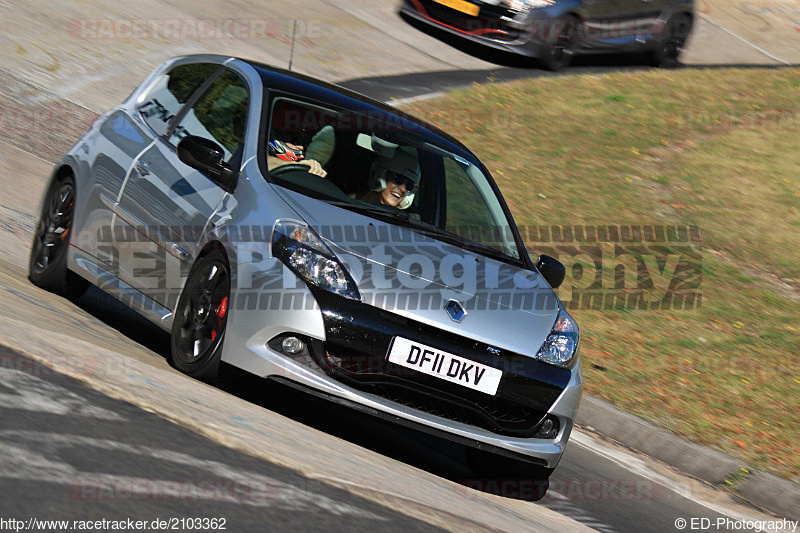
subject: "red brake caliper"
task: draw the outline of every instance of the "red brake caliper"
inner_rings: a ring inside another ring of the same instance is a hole
[[[67,235],[69,232],[69,228],[67,228],[60,236],[61,239],[64,240],[66,239]],[[68,205],[67,209],[70,209],[74,203],[75,202],[70,202],[69,207]]]
[[[221,325],[227,311],[228,303],[228,296],[225,296],[220,303],[217,309],[216,313],[218,320],[217,324],[211,333],[211,340],[214,341],[217,335],[217,330]]]

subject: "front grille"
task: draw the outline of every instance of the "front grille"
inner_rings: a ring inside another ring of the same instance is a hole
[[[511,18],[515,14],[512,10],[499,6],[482,5],[478,18],[471,16],[430,0],[422,0],[420,3],[429,16],[439,22],[474,35],[491,39],[511,42],[519,39],[520,33],[518,29],[511,27],[503,17]]]
[[[485,429],[502,435],[522,437],[530,436],[534,433],[546,412],[511,401],[470,389],[390,363],[382,356],[376,356],[363,353],[354,353],[353,349],[327,343],[325,356],[318,361],[326,373],[354,388],[429,414]]]
[[[348,386],[427,413],[488,430],[501,435],[524,437],[532,436],[550,408],[568,384],[571,372],[516,353],[498,349],[457,334],[323,291],[316,291],[315,295],[322,311],[327,341],[310,344],[310,355],[325,373]],[[402,337],[504,371],[496,395],[490,395],[389,362],[387,356],[394,337]]]

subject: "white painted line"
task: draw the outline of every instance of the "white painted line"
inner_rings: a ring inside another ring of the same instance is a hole
[[[434,92],[405,98],[395,99],[391,99],[385,102],[385,103],[394,107],[399,107],[403,105],[408,104],[415,102],[429,99],[445,95],[447,93],[444,91],[438,91]]]
[[[0,144],[7,146],[13,149],[18,150],[26,154],[31,156],[40,161],[52,166],[56,162],[45,159],[39,155],[30,151],[26,150],[26,149],[9,143],[4,140],[0,139]]]
[[[706,501],[694,495],[690,486],[679,483],[655,472],[642,460],[629,453],[611,448],[589,435],[581,432],[575,431],[570,438],[570,442],[583,447],[624,469],[655,483],[659,484],[681,496],[718,514],[737,520],[742,520],[754,522],[763,521],[764,519],[737,513],[729,509]]]
[[[34,95],[30,100],[30,103],[34,105],[51,100],[61,99],[84,109],[100,114],[97,110],[89,108],[85,105],[77,102],[57,92],[51,88],[49,88],[30,79],[24,78],[6,69],[0,69],[7,75],[24,84],[28,84],[41,90],[41,94]],[[24,101],[20,103],[29,103]],[[104,78],[98,78],[102,80]]]
[[[262,475],[238,469],[217,461],[202,459],[176,451],[142,445],[127,444],[108,439],[23,430],[0,430],[0,440],[4,453],[0,455],[0,479],[11,479],[62,484],[80,492],[82,481],[87,485],[83,488],[90,494],[101,493],[127,500],[147,499],[155,496],[172,500],[193,499],[199,501],[206,499],[258,507],[273,507],[300,512],[310,512],[320,509],[336,516],[354,516],[384,522],[385,518],[352,504],[336,501],[321,494]],[[209,476],[207,480],[184,480],[144,478],[92,471],[82,471],[61,459],[60,450],[80,449],[90,454],[99,451],[117,451],[204,471]],[[244,491],[240,494],[235,490],[206,490],[210,481],[219,479],[240,484]]]
[[[729,29],[713,20],[703,13],[698,13],[699,16],[714,26],[722,30],[745,43],[768,57],[772,59],[788,66],[792,66],[792,63],[784,60],[772,54]]]

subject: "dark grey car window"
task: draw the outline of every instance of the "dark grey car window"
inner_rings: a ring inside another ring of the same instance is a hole
[[[160,77],[148,94],[148,99],[138,109],[143,118],[158,136],[164,135],[172,118],[176,116],[180,109],[209,76],[219,69],[220,65],[205,63],[198,63],[194,64],[179,65]]]
[[[180,121],[169,139],[170,144],[177,145],[181,139],[189,135],[199,136],[217,142],[225,151],[225,161],[230,162],[233,155],[237,154],[244,141],[248,102],[248,93],[244,82],[234,73],[227,70],[217,78]]]

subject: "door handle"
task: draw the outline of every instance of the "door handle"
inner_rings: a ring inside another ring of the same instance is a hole
[[[150,170],[146,163],[140,163],[138,161],[135,167],[138,173],[142,176],[146,176],[150,174]]]

